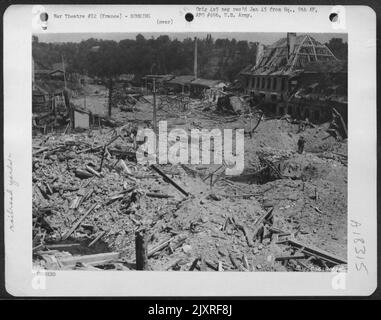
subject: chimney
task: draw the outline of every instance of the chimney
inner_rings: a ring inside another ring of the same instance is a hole
[[[290,57],[294,50],[295,45],[296,41],[296,33],[287,33],[287,59],[289,60]]]
[[[197,78],[197,37],[194,38],[195,42],[194,57],[194,76],[196,80]]]

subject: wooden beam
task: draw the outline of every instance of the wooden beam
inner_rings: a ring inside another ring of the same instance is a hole
[[[293,69],[295,64],[301,48],[307,37],[307,35],[306,35],[298,47],[297,51],[294,56],[292,63],[290,67],[291,71]]]
[[[253,233],[253,238],[257,238],[258,233],[261,231],[264,226],[263,226],[266,221],[266,220],[270,220],[273,214],[273,212],[274,208],[272,206],[268,211],[261,216],[259,218],[255,223],[255,225],[254,223],[255,229]]]
[[[147,252],[148,236],[145,230],[137,230],[135,234],[135,239],[136,259],[136,270],[147,270],[148,268],[148,259]]]
[[[315,257],[324,260],[333,264],[347,264],[347,261],[344,259],[336,256],[332,254],[318,248],[315,248],[304,243],[298,241],[294,239],[288,239],[284,242],[286,242],[295,247],[300,248],[305,248],[301,251],[304,253]]]
[[[346,125],[344,121],[344,120],[339,112],[334,108],[332,108],[333,112],[338,116],[340,120],[344,131],[346,135],[346,139],[348,136],[348,134]]]
[[[168,246],[171,241],[174,240],[174,236],[173,238],[168,239],[162,242],[156,246],[148,250],[148,255],[147,253],[148,258],[149,258],[155,254],[157,252],[163,249]]]
[[[234,223],[244,234],[246,238],[247,242],[250,248],[254,246],[253,240],[253,236],[246,226],[238,222],[239,221],[235,218],[233,218]]]
[[[302,254],[298,254],[294,255],[280,256],[279,256],[275,258],[275,261],[283,261],[293,259],[305,259],[306,257],[306,255]]]
[[[79,226],[86,217],[99,205],[97,204],[93,204],[83,215],[73,226],[63,237],[62,240],[66,240]]]
[[[154,198],[173,198],[174,196],[166,194],[155,193],[149,192],[145,194],[146,196]]]
[[[105,233],[105,231],[101,231],[96,237],[92,242],[91,240],[91,243],[87,246],[89,247],[93,246]]]
[[[310,42],[313,49],[314,54],[315,58],[315,61],[319,60],[317,58],[317,54],[316,49],[312,41],[310,36],[308,36],[309,42]]]
[[[60,258],[58,259],[59,263],[63,266],[74,266],[78,263],[82,263],[92,265],[99,265],[107,263],[116,260],[118,260],[120,255],[119,252],[112,252],[108,253],[105,253],[89,255],[78,256],[74,256],[66,258]]]
[[[167,182],[171,184],[183,194],[183,195],[188,196],[189,196],[189,193],[182,188],[175,182],[170,178],[161,170],[155,165],[153,164],[152,163],[151,168],[164,178],[166,182]]]

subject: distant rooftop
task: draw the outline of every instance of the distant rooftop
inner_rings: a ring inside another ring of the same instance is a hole
[[[208,87],[215,87],[221,84],[221,83],[225,83],[221,80],[211,80],[207,79],[197,78],[191,82],[192,85],[196,85]]]
[[[180,75],[182,76],[177,76],[167,83],[174,84],[184,85],[189,83],[195,79],[193,75]]]

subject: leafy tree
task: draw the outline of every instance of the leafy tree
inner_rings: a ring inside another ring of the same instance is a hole
[[[139,33],[134,39],[125,39],[118,42],[114,41],[91,38],[77,43],[46,43],[38,41],[37,35],[32,37],[33,58],[37,61],[42,62],[48,67],[54,63],[61,62],[63,56],[66,66],[66,72],[71,73],[85,74],[105,79],[110,79],[124,73],[133,73],[137,81],[143,76],[150,73],[163,74],[169,73],[177,75],[186,75],[193,74],[194,52],[194,38],[187,38],[181,41],[177,39],[171,39],[166,35],[162,35],[156,38],[146,38]],[[225,39],[213,39],[209,33],[204,39],[198,39],[198,76],[207,78],[233,81],[239,72],[247,65],[255,61],[255,48],[249,48],[247,41],[240,41]]]
[[[326,44],[327,46],[337,58],[343,60],[347,60],[348,52],[348,46],[346,42],[345,41],[344,43],[342,38],[333,38],[327,43]]]

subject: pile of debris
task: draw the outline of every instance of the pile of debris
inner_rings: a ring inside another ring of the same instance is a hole
[[[33,143],[33,247],[34,265],[48,269],[113,270],[188,270],[243,271],[283,271],[290,270],[307,271],[330,270],[338,265],[346,264],[345,260],[313,246],[307,238],[311,231],[299,224],[287,223],[288,218],[279,213],[283,204],[277,191],[278,200],[270,202],[271,189],[286,183],[301,192],[313,184],[307,181],[301,185],[297,180],[293,185],[284,168],[278,166],[277,161],[285,161],[288,155],[279,158],[264,154],[260,155],[260,166],[272,179],[264,178],[261,185],[253,184],[244,188],[232,179],[224,175],[224,167],[172,165],[145,165],[137,163],[133,137],[137,130],[131,123],[121,127],[106,129],[101,128],[87,132],[67,134],[51,134],[35,137]],[[313,211],[322,216],[326,214],[312,199],[305,199],[301,213],[309,205]],[[285,201],[297,202],[300,197],[296,194],[285,196]],[[325,195],[314,195],[317,199]]]
[[[225,93],[225,94],[218,98],[216,110],[216,112],[226,114],[242,114],[248,111],[249,107],[248,102],[241,98],[233,94],[229,94]]]
[[[142,93],[133,91],[134,90],[128,90],[128,88],[115,88],[112,93],[112,106],[118,108],[122,111],[127,112],[135,112],[145,108],[145,106],[151,103],[144,97]]]

